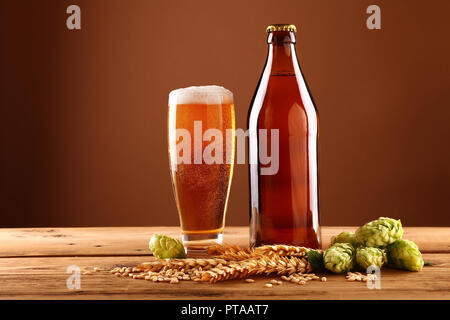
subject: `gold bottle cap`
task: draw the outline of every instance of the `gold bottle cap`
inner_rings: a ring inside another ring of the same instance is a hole
[[[281,31],[285,31],[296,32],[297,30],[295,25],[291,24],[271,24],[273,25],[269,25],[266,30],[268,32]]]

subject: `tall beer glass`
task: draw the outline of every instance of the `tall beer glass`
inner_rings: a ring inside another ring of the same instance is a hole
[[[183,243],[188,251],[203,250],[212,244],[222,244],[222,236],[233,171],[235,151],[235,116],[232,92],[222,87],[216,86],[202,86],[173,90],[169,96],[168,128],[169,158],[173,188],[181,225]]]

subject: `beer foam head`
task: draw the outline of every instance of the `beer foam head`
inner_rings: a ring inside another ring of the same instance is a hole
[[[223,87],[214,85],[210,85],[206,86],[193,86],[185,88],[177,89],[170,92],[169,97],[169,105],[184,104],[229,104],[233,103],[233,95],[231,91]]]

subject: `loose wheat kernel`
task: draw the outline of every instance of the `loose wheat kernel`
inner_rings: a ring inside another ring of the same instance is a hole
[[[93,270],[94,272],[98,272],[99,270],[99,268],[98,267],[94,267]]]
[[[326,277],[322,277],[321,280],[322,282],[326,282],[327,280],[327,278]]]
[[[175,284],[179,283],[179,280],[177,278],[173,278],[170,280],[170,284]]]
[[[264,286],[264,287],[268,288],[272,288],[270,287],[274,286],[270,283],[266,283]]]
[[[299,285],[304,285],[307,283],[303,280],[299,282]]]
[[[282,285],[282,281],[277,281],[277,285]]]
[[[118,272],[117,271],[114,275],[117,277],[120,277],[122,275]]]
[[[252,279],[251,279],[248,279],[244,280],[248,283],[252,283],[256,281]]]
[[[278,284],[278,281],[274,279],[273,279],[269,282],[272,284]]]

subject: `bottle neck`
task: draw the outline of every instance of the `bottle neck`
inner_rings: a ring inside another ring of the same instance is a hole
[[[271,75],[295,75],[295,67],[298,63],[295,50],[295,45],[296,41],[294,32],[282,31],[277,31],[273,32],[269,32],[268,38],[269,50],[269,56],[271,53],[272,59]]]

